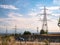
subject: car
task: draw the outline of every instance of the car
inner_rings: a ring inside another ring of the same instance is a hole
[[[19,41],[23,41],[26,40],[22,37],[16,37],[15,39]]]

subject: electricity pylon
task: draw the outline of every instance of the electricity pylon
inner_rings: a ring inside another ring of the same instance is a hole
[[[44,7],[44,11],[43,15],[44,15],[43,19],[42,30],[44,30],[47,34],[48,32],[48,28],[47,21],[47,17],[46,10],[47,10],[45,6]]]

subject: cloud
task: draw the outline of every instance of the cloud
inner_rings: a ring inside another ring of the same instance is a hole
[[[24,16],[18,13],[16,13],[10,12],[8,15],[9,18],[21,17]]]
[[[43,4],[36,4],[36,6],[31,10],[36,10],[34,11],[39,10],[37,11],[42,10],[44,9],[44,6]],[[45,6],[48,10],[59,10],[60,8],[59,4],[56,6]],[[54,4],[59,3],[60,3],[60,0],[53,0],[53,2]]]
[[[47,7],[48,10],[59,10],[60,8],[60,6],[50,6],[52,7]]]
[[[51,6],[51,7],[46,7],[48,10],[46,10],[46,13],[51,15],[47,15],[47,19],[51,21],[48,21],[48,30],[49,30],[49,32],[58,32],[59,31],[58,25],[57,24],[58,24],[58,19],[60,14],[57,13],[54,13],[55,11],[58,11],[60,7],[59,6]],[[37,24],[39,27],[41,29],[42,26],[41,24],[42,24],[42,21],[41,20],[43,20],[43,16],[41,16],[41,14],[44,14],[44,10],[43,11],[44,7],[39,6],[39,7],[33,8],[31,12],[30,11],[28,15],[31,16],[33,19],[36,19],[32,17],[36,17],[37,18],[37,20],[39,19],[41,19],[38,25],[38,20],[37,23],[34,23]],[[40,16],[39,15],[40,15]],[[36,20],[35,20],[36,21]],[[39,25],[40,25],[40,26]],[[53,25],[53,26],[52,26]]]
[[[46,6],[47,11],[46,9],[46,14],[51,16],[52,18],[52,15],[55,17],[57,16],[58,18],[59,14],[57,14],[60,9],[60,6]],[[44,6],[37,6],[36,8],[32,8],[32,11],[28,13],[30,13],[30,16],[36,16],[37,14],[37,16],[40,15],[40,16],[43,15],[44,15]],[[38,5],[39,5],[39,4],[38,3]],[[53,15],[53,14],[54,14],[55,15]]]
[[[59,10],[60,8],[60,6],[49,6],[51,7],[46,6],[46,9],[51,10]],[[45,7],[41,7],[39,6],[38,8],[43,10],[44,8]]]
[[[42,22],[41,21],[38,21],[39,18],[39,16],[32,16],[32,17],[26,18],[27,17],[19,16],[19,15],[22,15],[22,14],[14,13],[14,12],[12,12],[8,14],[8,18],[0,18],[0,26],[1,28],[5,29],[4,24],[8,27],[8,30],[11,30],[15,28],[15,24],[17,26],[17,31],[19,29],[21,32],[22,30],[27,30],[32,32],[33,29],[33,32],[36,32],[37,29],[36,29],[36,27],[39,27],[39,32],[41,30],[41,27],[42,27]],[[51,32],[52,31],[52,32],[56,32],[57,29],[57,33],[59,30],[58,30],[57,21],[55,19],[54,22],[50,22],[48,21],[48,28],[49,30],[48,31]],[[36,15],[33,13],[33,15]],[[4,22],[1,24],[1,22]],[[54,25],[52,26],[52,25]],[[21,30],[21,29],[23,29]],[[31,13],[30,13],[31,14]],[[16,15],[15,15],[16,14]],[[31,15],[30,15],[31,16]],[[2,24],[3,24],[3,25]],[[54,30],[55,30],[55,31]]]
[[[16,6],[10,5],[0,5],[0,8],[9,9],[17,10],[19,8],[14,7]]]
[[[38,11],[34,12],[36,11],[32,11],[27,14],[29,17],[30,18],[26,17],[23,17],[23,15],[18,13],[10,12],[8,15],[7,13],[8,17],[9,18],[3,18],[1,19],[0,17],[0,23],[2,20],[3,24],[4,24],[8,26],[9,30],[16,27],[13,26],[17,25],[17,29],[21,29],[27,30],[31,31],[31,29],[34,31],[38,30],[35,28],[38,27],[39,27],[39,32],[41,29],[42,25],[42,21],[39,21],[39,18],[42,18],[43,20],[43,16],[38,16],[38,14],[43,14],[43,10]],[[51,18],[53,16],[47,17],[49,20],[49,18],[55,22],[49,22],[48,20],[48,28],[50,32],[53,31],[51,32],[56,32],[56,29],[58,33],[59,30],[58,29],[57,22],[58,24],[57,20],[55,20]],[[57,10],[59,8],[57,7],[54,8],[54,6],[52,7],[47,7],[45,8],[50,9],[52,10],[47,10],[48,15],[49,14],[53,12],[53,10]],[[55,16],[59,16],[56,14],[52,15]],[[38,7],[42,9],[44,8],[42,7]],[[34,9],[35,9],[35,8],[34,7]],[[36,9],[37,11],[37,8]],[[0,26],[1,26],[1,25],[0,24]],[[53,25],[53,26],[52,27],[52,25]],[[20,31],[21,31],[22,30],[20,30]]]
[[[13,11],[13,12],[8,14],[10,16],[8,18],[2,18],[2,19],[0,18],[2,20],[3,24],[5,24],[9,29],[14,28],[15,25],[17,25],[17,27],[18,29],[26,29],[27,30],[27,29],[29,30],[32,29],[33,30],[36,31],[36,27],[37,27],[37,22],[40,22],[37,20],[37,17],[29,17],[29,18],[26,18],[26,17],[19,17],[19,15],[14,15]],[[16,13],[16,14],[18,14]],[[20,14],[21,15],[21,14]],[[0,23],[1,24],[1,23]],[[38,24],[39,24],[39,23]],[[1,25],[0,26],[1,26]]]
[[[39,17],[42,17],[42,15],[44,15],[44,7],[39,7],[39,9],[38,8],[34,8],[32,11],[27,14],[32,17],[38,17],[39,18]],[[51,16],[51,18],[54,11],[60,8],[59,7],[56,7],[54,8],[54,7],[46,7],[47,10],[46,11],[47,16]],[[59,16],[55,14],[53,16]],[[36,11],[33,11],[33,10],[36,10]],[[38,10],[37,9],[38,9]],[[40,10],[39,10],[40,9]],[[39,10],[39,11],[38,10]]]

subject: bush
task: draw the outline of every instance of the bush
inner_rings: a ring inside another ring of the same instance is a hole
[[[42,29],[40,32],[40,34],[45,34],[45,31]]]
[[[40,32],[40,34],[48,34],[48,30],[44,31],[43,28]]]
[[[25,35],[31,35],[31,32],[27,31],[26,31],[22,34]]]

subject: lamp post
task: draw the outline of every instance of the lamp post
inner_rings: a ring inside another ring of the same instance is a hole
[[[59,27],[59,31],[60,29],[60,17],[59,15],[58,25]]]

